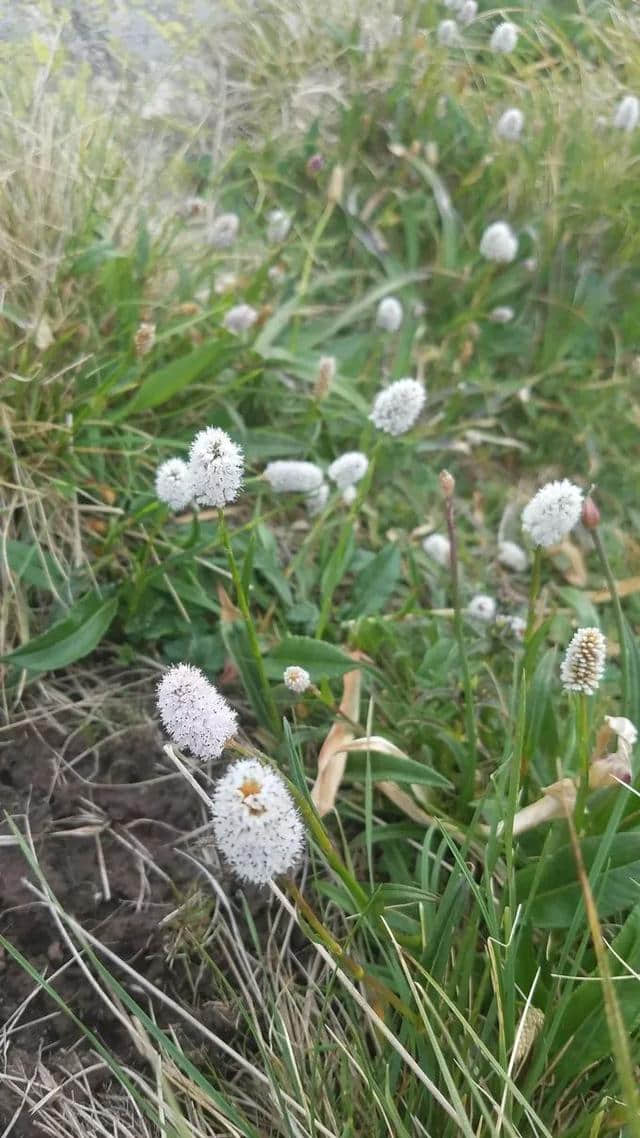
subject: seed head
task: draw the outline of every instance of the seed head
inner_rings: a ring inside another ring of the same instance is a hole
[[[498,137],[506,141],[513,142],[519,140],[524,126],[524,116],[521,110],[517,108],[509,108],[502,113],[496,125],[496,133]]]
[[[200,670],[188,664],[180,664],[170,668],[164,675],[157,688],[157,705],[164,728],[177,746],[202,759],[219,758],[225,746],[237,731],[237,715],[224,698],[206,678]]]
[[[606,641],[599,629],[591,627],[577,629],[568,647],[561,666],[561,679],[565,691],[573,691],[591,695],[596,692],[604,671],[606,655]]]
[[[305,692],[309,687],[311,683],[311,678],[309,673],[305,669],[298,666],[289,666],[284,670],[283,679],[286,687],[294,693],[301,694]]]
[[[195,499],[199,506],[211,506],[220,508],[234,501],[240,491],[244,470],[244,457],[242,451],[222,429],[213,427],[208,427],[197,434],[192,442],[189,454],[189,466]]]
[[[637,127],[640,116],[640,101],[635,95],[627,95],[619,102],[614,113],[613,122],[614,127],[630,133]]]
[[[343,490],[361,480],[367,472],[368,466],[368,458],[363,452],[351,451],[343,454],[333,461],[328,468],[328,476],[335,483],[339,490]]]
[[[404,378],[394,382],[388,387],[380,391],[375,398],[372,410],[369,417],[376,427],[386,433],[395,436],[403,435],[415,424],[424,406],[426,395],[424,385],[419,381],[409,378]]]
[[[491,596],[479,594],[471,599],[467,609],[467,613],[470,618],[486,623],[492,623],[496,615],[496,602]]]
[[[528,556],[525,550],[515,542],[507,541],[501,541],[498,545],[498,559],[501,564],[514,572],[522,572],[526,570],[529,562]]]
[[[270,212],[268,216],[267,234],[267,238],[270,243],[277,244],[282,243],[288,235],[291,227],[291,219],[287,213],[279,208]]]
[[[522,527],[529,534],[536,545],[547,547],[557,544],[562,541],[579,521],[582,509],[583,493],[581,489],[567,479],[546,483],[535,495],[525,507],[522,513]]]
[[[396,332],[401,326],[403,319],[403,307],[399,300],[395,297],[391,296],[387,296],[380,301],[377,308],[376,317],[376,323],[377,327],[386,332]]]
[[[183,509],[191,502],[194,492],[189,467],[185,462],[177,458],[173,458],[162,463],[157,469],[155,483],[156,496],[174,511],[179,511]]]
[[[451,549],[449,539],[445,536],[434,532],[423,540],[422,547],[427,556],[438,564],[444,567],[449,567],[450,563]]]
[[[223,322],[223,327],[233,334],[239,334],[251,328],[257,319],[258,315],[257,311],[251,306],[247,304],[239,304],[229,309],[225,315]]]
[[[498,221],[485,228],[480,244],[480,253],[487,260],[499,263],[508,263],[514,260],[518,251],[518,240],[509,225],[503,221]]]
[[[215,839],[219,849],[239,877],[254,884],[266,884],[276,876],[295,867],[301,857],[304,846],[304,828],[293,800],[282,778],[273,770],[254,759],[244,759],[233,764],[217,783],[212,795],[211,810]]]
[[[495,28],[491,36],[490,42],[490,46],[493,51],[498,53],[507,54],[513,51],[517,45],[518,35],[518,29],[516,25],[509,21],[504,21]]]
[[[228,248],[233,245],[237,237],[239,229],[239,219],[236,213],[231,212],[219,215],[212,223],[209,232],[209,239],[212,246],[219,249]]]
[[[156,326],[153,322],[142,321],[138,327],[134,339],[134,348],[136,357],[141,358],[150,353],[155,343],[156,335]]]
[[[316,464],[309,462],[289,460],[278,460],[268,464],[264,472],[264,477],[269,483],[275,493],[288,492],[309,493],[313,491],[317,491],[324,481],[324,475],[322,469]]]

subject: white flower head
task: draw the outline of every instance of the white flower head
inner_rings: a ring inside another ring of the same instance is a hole
[[[577,630],[568,646],[561,667],[561,680],[565,690],[579,692],[590,695],[594,694],[598,687],[604,671],[606,655],[606,640],[598,628],[586,627]]]
[[[510,541],[500,541],[498,544],[498,561],[505,567],[515,572],[521,572],[525,571],[529,563],[529,559],[527,553],[521,546],[514,542]]]
[[[157,497],[175,511],[183,510],[191,501],[193,497],[193,489],[189,467],[185,462],[177,458],[173,458],[162,463],[157,469],[155,481],[155,488]]]
[[[444,7],[450,11],[457,12],[461,9],[464,0],[444,0]]]
[[[502,139],[506,141],[515,142],[520,138],[524,125],[524,115],[520,109],[514,107],[504,111],[498,120],[496,127],[496,134]]]
[[[137,358],[142,358],[151,352],[155,344],[156,336],[156,327],[155,323],[148,321],[144,321],[139,324],[134,337],[134,350]]]
[[[461,42],[459,27],[455,20],[451,19],[444,19],[439,23],[436,34],[439,46],[450,47],[459,46]]]
[[[387,296],[380,301],[377,308],[376,317],[376,323],[377,327],[386,332],[392,333],[398,331],[403,321],[403,308],[401,302],[395,297],[391,296]]]
[[[268,217],[267,234],[267,238],[270,243],[277,244],[282,243],[286,238],[290,231],[292,222],[290,216],[284,211],[280,209],[275,209],[269,213]]]
[[[208,680],[199,669],[188,664],[180,664],[170,668],[164,675],[157,688],[157,704],[164,728],[177,746],[202,759],[219,758],[225,746],[237,731],[237,715],[224,698]]]
[[[238,284],[238,278],[236,274],[230,271],[226,271],[216,275],[214,283],[214,292],[218,295],[223,295],[227,292],[234,291]]]
[[[242,451],[221,428],[209,427],[197,433],[191,445],[189,455],[189,467],[195,500],[199,506],[211,506],[220,508],[236,499],[241,487],[244,470],[244,457]]]
[[[354,485],[362,479],[368,470],[368,458],[364,453],[357,451],[350,451],[341,455],[331,463],[328,469],[328,476],[341,491],[349,486]]]
[[[546,483],[535,495],[525,507],[522,513],[522,527],[529,534],[536,545],[547,547],[557,544],[563,540],[580,519],[583,501],[583,491],[567,479]]]
[[[239,230],[239,219],[236,213],[231,212],[220,215],[214,219],[209,230],[209,239],[212,246],[219,249],[228,248],[233,245],[237,237]]]
[[[640,101],[635,95],[627,95],[620,100],[615,110],[613,118],[613,125],[617,128],[630,133],[637,127],[640,116]]]
[[[234,334],[239,334],[250,329],[257,319],[258,315],[257,311],[250,305],[244,303],[234,306],[228,310],[224,317],[223,324],[225,329]]]
[[[297,694],[302,694],[308,689],[311,683],[310,673],[303,668],[295,665],[286,668],[283,675],[284,685],[291,691]]]
[[[310,516],[315,516],[321,513],[327,504],[329,496],[329,487],[326,482],[322,482],[318,488],[307,495],[305,501],[306,509]]]
[[[507,54],[513,51],[517,45],[518,35],[518,29],[516,25],[509,21],[505,21],[496,26],[490,38],[490,46],[493,51],[498,53]]]
[[[496,601],[490,596],[482,594],[478,594],[471,599],[467,608],[467,613],[470,618],[486,623],[492,623],[496,615]]]
[[[318,490],[323,483],[324,477],[322,469],[315,463],[291,460],[278,460],[269,463],[264,471],[264,477],[269,483],[273,491],[277,493],[286,492],[309,493]]]
[[[509,306],[497,306],[489,313],[489,320],[493,323],[504,325],[512,321],[514,317],[515,313],[513,308]]]
[[[506,625],[512,633],[518,640],[522,641],[524,638],[526,630],[526,620],[522,617],[517,615],[507,616]]]
[[[254,759],[243,759],[233,764],[217,783],[212,794],[211,807],[214,834],[217,846],[235,872],[242,879],[258,885],[266,884],[276,876],[294,868],[300,860],[304,846],[304,828],[293,800],[282,778],[273,770]]]
[[[451,551],[450,541],[445,535],[434,533],[426,537],[422,543],[422,547],[427,556],[438,564],[444,567],[449,567],[450,563]]]
[[[497,221],[488,226],[484,232],[479,246],[481,255],[487,260],[499,263],[508,263],[514,260],[518,251],[518,239],[509,225],[503,221]]]
[[[464,0],[457,12],[456,18],[463,27],[473,22],[477,14],[478,8],[477,0]]]
[[[426,393],[423,383],[411,378],[403,378],[394,382],[377,394],[369,418],[377,428],[390,435],[397,436],[404,434],[415,424],[424,406]]]
[[[350,506],[355,502],[357,495],[357,489],[356,485],[353,484],[346,486],[342,492],[342,499],[345,505]]]

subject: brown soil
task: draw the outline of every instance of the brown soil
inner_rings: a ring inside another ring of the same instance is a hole
[[[91,744],[77,739],[74,750],[59,754],[64,738],[50,729],[45,736],[22,727],[0,743],[0,815],[13,816],[23,832],[27,815],[42,872],[61,905],[112,950],[174,998],[199,1006],[202,1019],[217,995],[210,980],[201,982],[195,1002],[182,958],[168,951],[180,934],[174,925],[160,922],[202,883],[192,865],[180,853],[176,841],[204,823],[202,804],[178,773],[168,773],[159,735],[146,725],[93,749],[71,765]],[[39,991],[13,1023],[3,1057],[5,1072],[30,1075],[39,1060],[50,1072],[69,1071],[87,1049],[79,1029],[4,950],[0,949],[0,1027],[34,991]],[[18,845],[0,845],[0,931],[39,972],[51,976],[70,956],[47,909],[29,891],[26,880],[36,881]],[[140,1063],[125,1029],[111,1016],[74,963],[55,978],[54,987],[84,1023],[125,1063]],[[0,1079],[0,1134],[13,1116],[21,1099],[14,1086]],[[29,1138],[44,1133],[25,1107],[11,1130],[12,1138]],[[164,879],[118,839],[135,840],[143,854],[168,877]],[[98,830],[111,897],[105,900],[95,834]],[[97,1072],[97,1082],[109,1083],[111,1076]],[[168,1023],[161,1007],[157,1012],[160,1025]],[[10,834],[9,823],[1,823],[0,834]]]

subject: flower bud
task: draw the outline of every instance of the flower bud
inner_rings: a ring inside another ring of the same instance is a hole
[[[596,529],[600,521],[600,512],[592,497],[588,495],[584,501],[581,516],[581,520],[584,526],[589,529]]]
[[[306,171],[308,175],[314,175],[320,172],[323,168],[325,164],[325,160],[323,155],[319,153],[315,153],[308,158],[306,165]]]
[[[439,475],[439,482],[442,493],[446,500],[452,497],[455,490],[455,479],[448,471],[443,469]]]

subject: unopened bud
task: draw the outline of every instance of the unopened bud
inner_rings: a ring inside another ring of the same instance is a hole
[[[323,168],[325,164],[325,160],[323,155],[319,153],[314,153],[308,158],[306,165],[306,171],[308,175],[314,175],[320,172]]]
[[[344,185],[344,168],[340,165],[336,165],[333,169],[331,175],[327,191],[327,198],[329,202],[338,203],[342,200]]]
[[[439,479],[440,487],[443,495],[446,499],[450,499],[452,497],[455,490],[455,479],[447,470],[443,470],[440,472]]]
[[[154,323],[148,321],[144,321],[140,323],[134,337],[134,348],[136,357],[141,358],[147,355],[152,349],[155,343],[156,331],[156,327]]]
[[[582,509],[581,520],[584,526],[589,529],[596,529],[600,521],[600,512],[597,506],[591,496],[587,496],[584,501]]]
[[[313,394],[316,399],[322,399],[326,397],[336,373],[336,361],[335,357],[327,356],[320,359],[316,372],[314,381]]]

